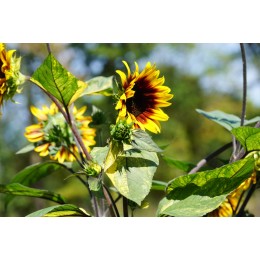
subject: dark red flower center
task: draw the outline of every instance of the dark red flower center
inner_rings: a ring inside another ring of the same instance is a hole
[[[136,117],[144,112],[149,108],[153,107],[154,106],[154,102],[153,98],[146,96],[145,93],[150,93],[147,82],[143,79],[136,82],[134,88],[133,86],[133,91],[135,91],[135,93],[133,97],[127,99],[126,102],[127,111],[132,114]]]

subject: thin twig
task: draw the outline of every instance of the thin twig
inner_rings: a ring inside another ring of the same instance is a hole
[[[241,121],[240,125],[242,126],[244,125],[244,121],[246,116],[246,110],[247,92],[247,70],[246,57],[244,45],[243,43],[240,43],[241,52],[243,67],[243,97],[242,108],[241,117]]]
[[[247,93],[247,67],[245,50],[244,45],[243,43],[240,43],[241,55],[242,59],[243,71],[243,91],[242,106],[241,117],[240,126],[243,126],[244,124],[245,119],[246,115],[246,111]],[[241,145],[233,136],[233,153],[230,159],[230,162],[233,162],[238,160],[238,154],[240,153]]]
[[[52,53],[50,45],[50,43],[46,43],[47,49],[49,54],[51,54]]]
[[[220,154],[232,146],[232,142],[228,143],[218,149],[213,152],[197,163],[197,164],[193,169],[192,168],[188,174],[192,174],[195,173],[208,162],[218,155]]]

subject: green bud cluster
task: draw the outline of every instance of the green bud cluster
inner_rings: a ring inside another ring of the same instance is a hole
[[[50,142],[51,143],[55,143],[56,148],[57,147],[64,146],[70,146],[75,143],[72,132],[62,115],[61,113],[57,113],[57,114],[48,116],[48,120],[45,123],[44,128],[45,136],[46,140]]]
[[[132,134],[132,124],[127,124],[126,120],[119,120],[116,125],[111,125],[110,129],[111,129],[110,133],[112,137],[115,141],[121,141],[126,143],[130,143]]]
[[[102,169],[100,165],[94,162],[91,162],[84,165],[84,171],[88,177],[89,176],[95,177],[99,175]]]

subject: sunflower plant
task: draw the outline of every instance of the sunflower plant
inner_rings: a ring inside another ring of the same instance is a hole
[[[49,54],[31,76],[25,76],[20,71],[21,57],[16,58],[14,50],[6,50],[5,44],[0,44],[0,108],[9,100],[13,100],[15,93],[21,93],[24,82],[31,87],[37,87],[48,96],[51,104],[38,107],[31,103],[30,110],[35,122],[25,128],[24,135],[28,142],[27,146],[18,151],[18,154],[32,152],[43,158],[41,163],[29,165],[16,174],[9,184],[0,184],[0,192],[6,194],[6,204],[16,196],[30,196],[52,201],[55,205],[33,212],[28,212],[28,216],[48,216],[123,217],[133,216],[136,209],[142,210],[150,206],[146,200],[152,190],[162,191],[164,195],[159,202],[155,216],[196,216],[219,217],[246,216],[250,215],[244,208],[258,185],[260,166],[260,129],[260,117],[245,121],[245,104],[243,106],[241,118],[219,111],[205,111],[197,109],[198,113],[226,128],[232,135],[233,141],[215,151],[196,165],[163,157],[163,147],[159,147],[153,139],[153,135],[164,133],[160,122],[170,120],[164,109],[174,104],[174,84],[165,85],[165,79],[155,64],[147,62],[144,68],[140,68],[137,62],[130,64],[126,61],[122,61],[125,69],[115,69],[115,74],[109,77],[99,76],[84,82],[69,72],[56,58],[47,44]],[[88,193],[89,206],[84,208],[67,202],[69,199],[54,191],[31,187],[36,183],[57,170],[79,179],[79,185],[84,185]],[[86,100],[93,94],[108,96],[111,100],[111,108],[118,114],[110,125],[103,126],[104,117],[101,111],[93,105],[90,115],[88,106],[78,107],[78,100]],[[183,171],[183,175],[166,182],[154,179],[154,175],[160,165],[160,160],[167,160]],[[226,163],[217,168],[203,169],[206,163],[233,145],[234,149],[232,155]],[[102,127],[109,127],[109,137],[102,146],[100,142]],[[244,73],[244,90],[247,88]],[[244,54],[243,43],[240,50]],[[256,126],[247,126],[255,122]],[[243,65],[246,60],[243,55]]]

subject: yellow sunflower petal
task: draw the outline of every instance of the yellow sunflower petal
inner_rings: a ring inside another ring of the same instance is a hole
[[[147,117],[151,119],[153,119],[161,121],[167,121],[169,118],[169,116],[163,112],[160,108],[156,108],[158,109],[150,109],[144,112],[143,114]]]
[[[26,132],[29,132],[38,131],[42,129],[42,126],[39,124],[32,124],[34,125],[27,126],[25,129]]]
[[[119,75],[121,79],[122,85],[124,86],[126,84],[127,80],[125,73],[120,70],[116,70],[116,73],[119,74]]]
[[[78,110],[75,112],[75,116],[76,118],[82,116],[85,112],[87,110],[87,106],[84,106],[82,107]],[[74,108],[76,108],[75,105]]]
[[[127,70],[128,76],[128,78],[131,74],[130,69],[126,61],[122,61],[124,64]]]
[[[33,106],[31,106],[30,109],[32,114],[40,120],[45,121],[48,119],[48,118],[45,113],[41,110]]]
[[[43,138],[44,134],[41,132],[28,132],[30,133],[26,133],[24,134],[27,139],[31,142],[37,142],[43,140]]]
[[[160,133],[160,125],[155,121],[157,120],[152,120],[148,118],[141,114],[137,117],[137,121],[140,126],[141,123],[144,127],[145,128],[150,131],[154,133]]]
[[[43,157],[48,155],[49,153],[49,149],[48,151],[49,144],[47,143],[45,144],[43,144],[39,146],[34,149],[36,152],[39,152],[39,155]]]

